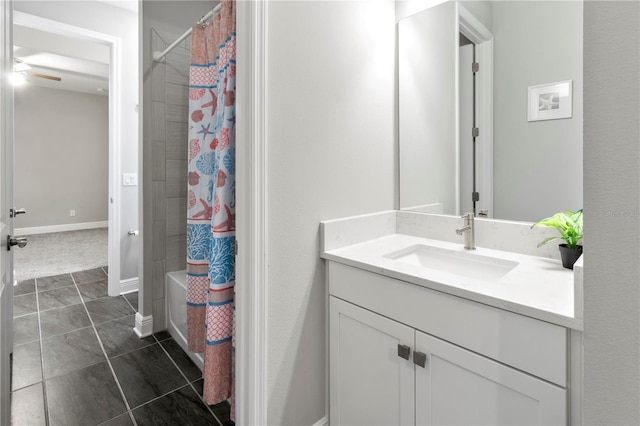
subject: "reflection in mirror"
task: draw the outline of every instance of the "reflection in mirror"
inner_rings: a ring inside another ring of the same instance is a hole
[[[399,75],[400,208],[431,213],[459,214],[469,211],[495,218],[533,222],[565,209],[577,210],[582,206],[582,61],[583,6],[581,1],[449,1],[400,20],[398,29]],[[473,128],[478,128],[475,138]]]

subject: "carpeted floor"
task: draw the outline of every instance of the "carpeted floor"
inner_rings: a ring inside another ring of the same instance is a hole
[[[108,231],[106,228],[33,235],[27,236],[27,247],[14,249],[14,267],[16,278],[19,281],[91,269],[106,266],[108,257]]]

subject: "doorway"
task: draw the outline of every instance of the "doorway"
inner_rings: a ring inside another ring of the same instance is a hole
[[[493,217],[493,35],[483,24],[461,5],[458,5],[459,19],[459,47],[458,66],[459,126],[459,151],[460,188],[459,213],[470,212],[482,217]]]
[[[104,157],[109,160],[107,205],[108,211],[108,247],[109,293],[120,294],[123,290],[123,282],[137,289],[138,273],[138,245],[133,237],[127,236],[127,229],[137,232],[139,189],[137,183],[138,122],[137,117],[138,88],[137,39],[137,14],[128,16],[106,9],[112,7],[98,2],[82,2],[71,4],[58,5],[53,2],[37,5],[26,2],[20,3],[19,11],[12,10],[16,2],[2,2],[1,60],[3,76],[11,74],[13,66],[12,43],[13,34],[12,23],[54,34],[102,44],[108,51],[108,124],[108,153]],[[3,190],[1,219],[4,241],[9,233],[13,236],[14,220],[8,220],[9,208],[13,208],[12,175],[6,165],[12,163],[13,135],[13,89],[2,81],[0,85],[0,109],[2,137],[2,156],[3,176],[0,182]],[[12,252],[4,250],[1,269],[2,281],[1,343],[2,409],[0,422],[4,424],[8,414],[9,387],[8,382],[9,369],[6,360],[11,351],[12,319],[11,305],[13,293],[13,277]],[[68,216],[74,208],[67,205]],[[21,223],[15,220],[15,226],[19,228]],[[49,15],[57,20],[42,18]],[[123,80],[123,73],[131,77]],[[129,172],[121,178],[122,171]],[[74,11],[65,10],[65,5]]]
[[[14,234],[28,239],[27,247],[14,251],[15,279],[18,283],[36,278],[98,268],[107,266],[108,241],[109,115],[109,46],[91,41],[60,35],[31,27],[15,24],[13,30],[14,80],[14,203],[24,214],[14,216]]]
[[[97,51],[87,54],[99,63],[99,56],[108,55],[107,72],[107,80],[100,82],[93,90],[90,85],[97,82],[90,76],[85,75],[83,80],[82,72],[67,70],[68,74],[78,87],[82,87],[84,91],[95,90],[97,94],[108,96],[108,166],[108,217],[107,221],[108,235],[108,248],[107,263],[109,272],[108,285],[110,295],[114,296],[120,293],[120,257],[121,237],[119,207],[120,209],[121,192],[120,181],[121,167],[119,154],[121,141],[119,137],[121,131],[118,116],[120,107],[119,96],[121,73],[119,64],[120,58],[119,52],[121,41],[116,37],[18,11],[13,11],[13,23],[15,27],[22,27],[27,33],[45,32],[75,44],[74,51],[79,45],[88,44],[101,46],[103,52]],[[104,70],[99,69],[100,65],[93,64],[92,76],[100,75],[104,76]],[[68,213],[71,218],[79,212],[69,205]],[[72,65],[82,68],[83,64],[77,58],[73,58]],[[88,223],[98,229],[103,223],[93,220]]]

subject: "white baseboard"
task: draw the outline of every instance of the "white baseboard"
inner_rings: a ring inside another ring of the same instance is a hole
[[[99,221],[97,222],[89,222],[70,224],[57,225],[22,228],[17,228],[14,230],[14,234],[19,236],[40,234],[62,232],[100,228],[104,228],[108,227],[108,221]]]
[[[313,426],[328,426],[328,419],[326,416],[316,422]]]
[[[141,338],[146,337],[152,335],[153,331],[153,318],[151,315],[147,316],[143,316],[138,312],[135,316],[135,324],[134,331],[137,335],[137,336]]]
[[[130,293],[136,291],[138,291],[139,287],[139,281],[138,277],[137,277],[129,279],[123,280],[120,281],[120,285],[119,294],[123,294]]]

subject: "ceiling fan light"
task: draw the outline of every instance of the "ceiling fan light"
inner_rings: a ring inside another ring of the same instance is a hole
[[[25,84],[27,80],[24,74],[16,72],[13,72],[10,77],[11,83],[15,86],[19,86]]]

